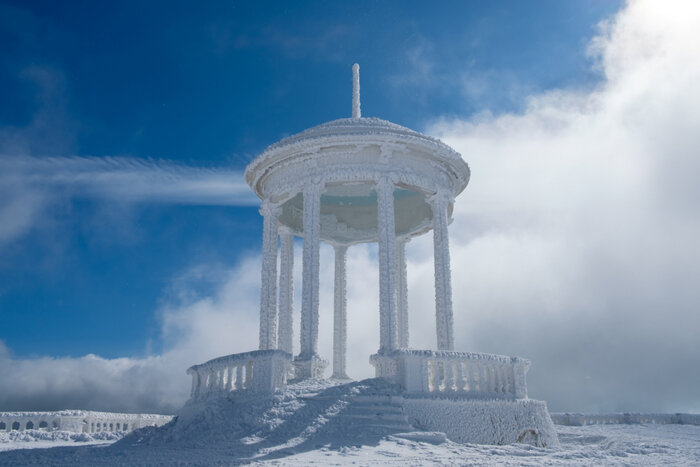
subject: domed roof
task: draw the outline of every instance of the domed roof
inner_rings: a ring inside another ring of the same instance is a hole
[[[431,197],[439,192],[453,199],[467,186],[470,175],[469,167],[457,152],[439,140],[397,124],[378,118],[362,118],[359,106],[359,79],[354,65],[353,116],[326,122],[285,138],[269,146],[248,165],[245,172],[246,181],[261,199],[272,203],[281,209],[277,219],[280,224],[290,229],[296,235],[303,236],[304,191],[308,187],[320,185],[320,236],[321,240],[347,245],[357,243],[378,241],[378,195],[376,190],[377,180],[390,178],[394,185],[395,231],[397,235],[411,237],[429,231],[432,227]],[[451,213],[453,200],[449,200],[447,208]]]
[[[304,145],[326,138],[341,139],[348,137],[388,136],[405,140],[415,139],[433,146],[445,157],[452,159],[461,159],[461,155],[436,138],[431,137],[397,124],[378,118],[371,117],[369,118],[344,118],[326,122],[285,138],[267,147],[250,165],[256,165],[272,153],[276,153],[280,150],[297,144]]]

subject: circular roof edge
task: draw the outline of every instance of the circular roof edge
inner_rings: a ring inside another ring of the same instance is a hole
[[[439,150],[440,156],[450,160],[458,160],[464,162],[460,154],[452,148],[438,139],[383,119],[372,117],[364,117],[360,118],[343,118],[334,120],[317,125],[287,137],[269,146],[249,163],[245,171],[245,179],[252,188],[253,179],[252,173],[269,158],[273,158],[285,149],[300,144],[312,142],[316,140],[332,139],[346,137],[369,136],[397,136],[409,139],[413,139],[417,142],[427,143]]]

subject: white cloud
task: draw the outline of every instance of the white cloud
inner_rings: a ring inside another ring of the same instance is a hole
[[[700,62],[695,58],[700,39],[698,7],[649,1],[635,1],[604,26],[591,47],[606,78],[593,92],[565,89],[531,96],[523,113],[492,116],[485,113],[468,120],[439,120],[428,130],[459,150],[472,168],[472,182],[457,201],[451,236],[456,338],[457,349],[525,356],[534,362],[529,376],[531,396],[546,399],[553,410],[700,410],[699,342],[700,260],[700,184],[700,139]],[[1,374],[11,376],[0,379],[0,405],[22,400],[22,394],[33,394],[33,399],[87,405],[66,395],[79,393],[89,402],[94,387],[101,396],[93,402],[100,408],[139,410],[155,408],[171,410],[185,399],[189,386],[183,370],[189,365],[215,356],[257,348],[259,259],[250,257],[232,270],[212,297],[198,297],[186,288],[187,280],[176,286],[178,299],[163,307],[163,330],[168,349],[161,356],[144,359],[55,359],[13,360],[0,352]],[[359,246],[349,250],[348,267],[349,371],[354,378],[372,375],[367,358],[378,346],[377,277],[375,249]],[[435,340],[431,240],[429,235],[412,241],[408,246],[412,345],[431,348]],[[330,360],[333,262],[330,248],[322,249],[321,354]],[[295,309],[299,309],[300,259],[297,250]]]
[[[560,410],[698,410],[699,379],[689,368],[700,368],[700,347],[694,330],[700,329],[699,301],[700,249],[695,239],[700,237],[700,190],[696,178],[700,168],[700,141],[696,133],[700,125],[700,63],[693,58],[700,43],[697,9],[650,2],[634,2],[607,24],[591,46],[607,79],[595,91],[559,90],[531,97],[524,113],[437,122],[429,130],[460,151],[472,168],[472,182],[458,201],[452,228],[457,344],[466,349],[519,354],[532,358],[531,394],[548,399],[551,407]]]

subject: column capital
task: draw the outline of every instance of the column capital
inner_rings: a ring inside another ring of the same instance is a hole
[[[284,225],[280,225],[278,228],[278,231],[280,236],[285,235],[294,235],[294,231],[288,226]]]
[[[279,216],[282,210],[281,205],[277,203],[274,203],[269,200],[264,200],[261,204],[259,209],[259,213],[263,216],[274,216],[275,218]]]
[[[454,202],[454,197],[450,191],[444,189],[440,189],[435,193],[427,197],[427,201],[432,205],[446,205]]]
[[[324,177],[320,176],[315,176],[309,178],[304,181],[303,186],[303,190],[304,192],[312,190],[316,191],[317,190],[321,190],[324,186],[326,181]]]
[[[377,179],[375,183],[377,187],[390,185],[394,186],[398,183],[399,179],[398,175],[394,173],[386,173],[380,175]]]
[[[396,242],[406,244],[410,242],[412,237],[409,235],[397,235],[396,238]]]
[[[347,251],[347,250],[349,246],[348,244],[345,244],[331,243],[334,249],[334,251],[342,252],[343,251]]]

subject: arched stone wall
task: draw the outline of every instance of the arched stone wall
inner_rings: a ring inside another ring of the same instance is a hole
[[[93,433],[107,431],[129,431],[148,426],[160,426],[169,422],[172,418],[171,416],[146,414],[130,414],[84,411],[61,411],[57,412],[0,412],[0,432],[32,430],[53,431],[60,430],[74,432]]]

